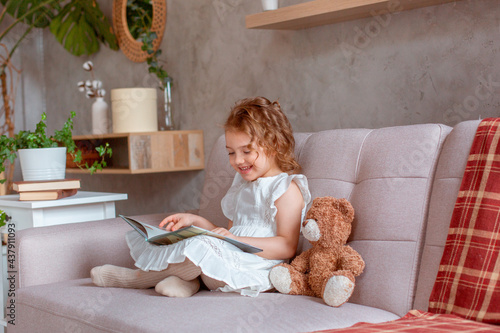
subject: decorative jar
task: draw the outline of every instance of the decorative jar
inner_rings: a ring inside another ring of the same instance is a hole
[[[157,106],[157,90],[154,88],[124,88],[120,89],[111,89],[112,111],[112,121],[113,133],[144,132],[158,131]]]

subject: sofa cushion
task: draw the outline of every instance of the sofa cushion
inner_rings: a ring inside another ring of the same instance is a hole
[[[420,254],[421,240],[427,216],[428,199],[434,174],[435,167],[442,143],[451,129],[445,126],[429,124],[387,128],[371,130],[359,129],[326,131],[311,134],[303,144],[299,157],[299,162],[303,167],[303,171],[308,178],[313,197],[329,195],[350,200],[355,210],[355,218],[349,244],[359,252],[367,264],[365,270],[356,280],[356,288],[349,302],[371,306],[396,313],[401,316],[411,309]]]
[[[204,290],[189,298],[180,299],[161,296],[152,289],[140,290],[134,289],[102,288],[92,285],[90,279],[82,279],[41,286],[28,287],[20,290],[16,296],[16,326],[9,326],[9,332],[35,332],[39,333],[68,332],[266,332],[303,332],[338,327],[347,327],[359,321],[380,322],[397,319],[396,315],[385,311],[355,304],[346,304],[339,308],[333,308],[325,305],[321,299],[312,297],[284,295],[277,293],[263,293],[256,298],[246,297],[233,293],[213,292]],[[43,328],[37,324],[43,322]]]
[[[227,227],[228,221],[222,212],[221,201],[231,185],[236,171],[230,166],[227,151],[225,147],[225,136],[220,136],[212,148],[210,155],[205,167],[205,176],[200,199],[199,210],[199,214],[218,226]]]
[[[453,131],[447,137],[440,155],[430,200],[429,215],[426,228],[425,243],[423,249],[421,264],[418,276],[418,281],[415,299],[414,308],[420,310],[427,311],[429,299],[437,274],[449,228],[451,218],[471,146],[474,138],[475,133],[480,121],[468,121],[461,123],[454,127]]]

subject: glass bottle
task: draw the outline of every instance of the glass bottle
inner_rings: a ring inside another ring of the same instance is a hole
[[[168,78],[163,89],[164,97],[164,107],[163,114],[162,116],[160,129],[163,130],[174,130],[174,125],[172,112],[171,95],[171,80],[172,79]]]

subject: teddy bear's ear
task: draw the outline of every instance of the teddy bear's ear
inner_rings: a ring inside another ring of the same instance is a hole
[[[351,223],[354,218],[354,209],[349,201],[345,199],[340,199],[337,201],[338,209],[345,217],[346,218],[346,222],[347,222]]]

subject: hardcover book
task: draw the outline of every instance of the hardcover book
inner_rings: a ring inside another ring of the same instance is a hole
[[[18,192],[39,191],[55,190],[80,189],[80,179],[62,179],[60,180],[36,181],[23,181],[13,182],[13,189]]]
[[[19,201],[31,201],[52,200],[56,200],[72,196],[76,194],[78,190],[76,189],[67,189],[69,190],[38,191],[20,192],[20,196]]]
[[[219,234],[210,231],[196,226],[188,226],[175,231],[167,231],[162,229],[136,220],[130,217],[118,215],[124,220],[142,236],[149,242],[156,245],[168,245],[176,243],[185,239],[201,235],[204,235],[220,239],[229,243],[248,253],[255,253],[262,252],[262,249],[253,246]]]

